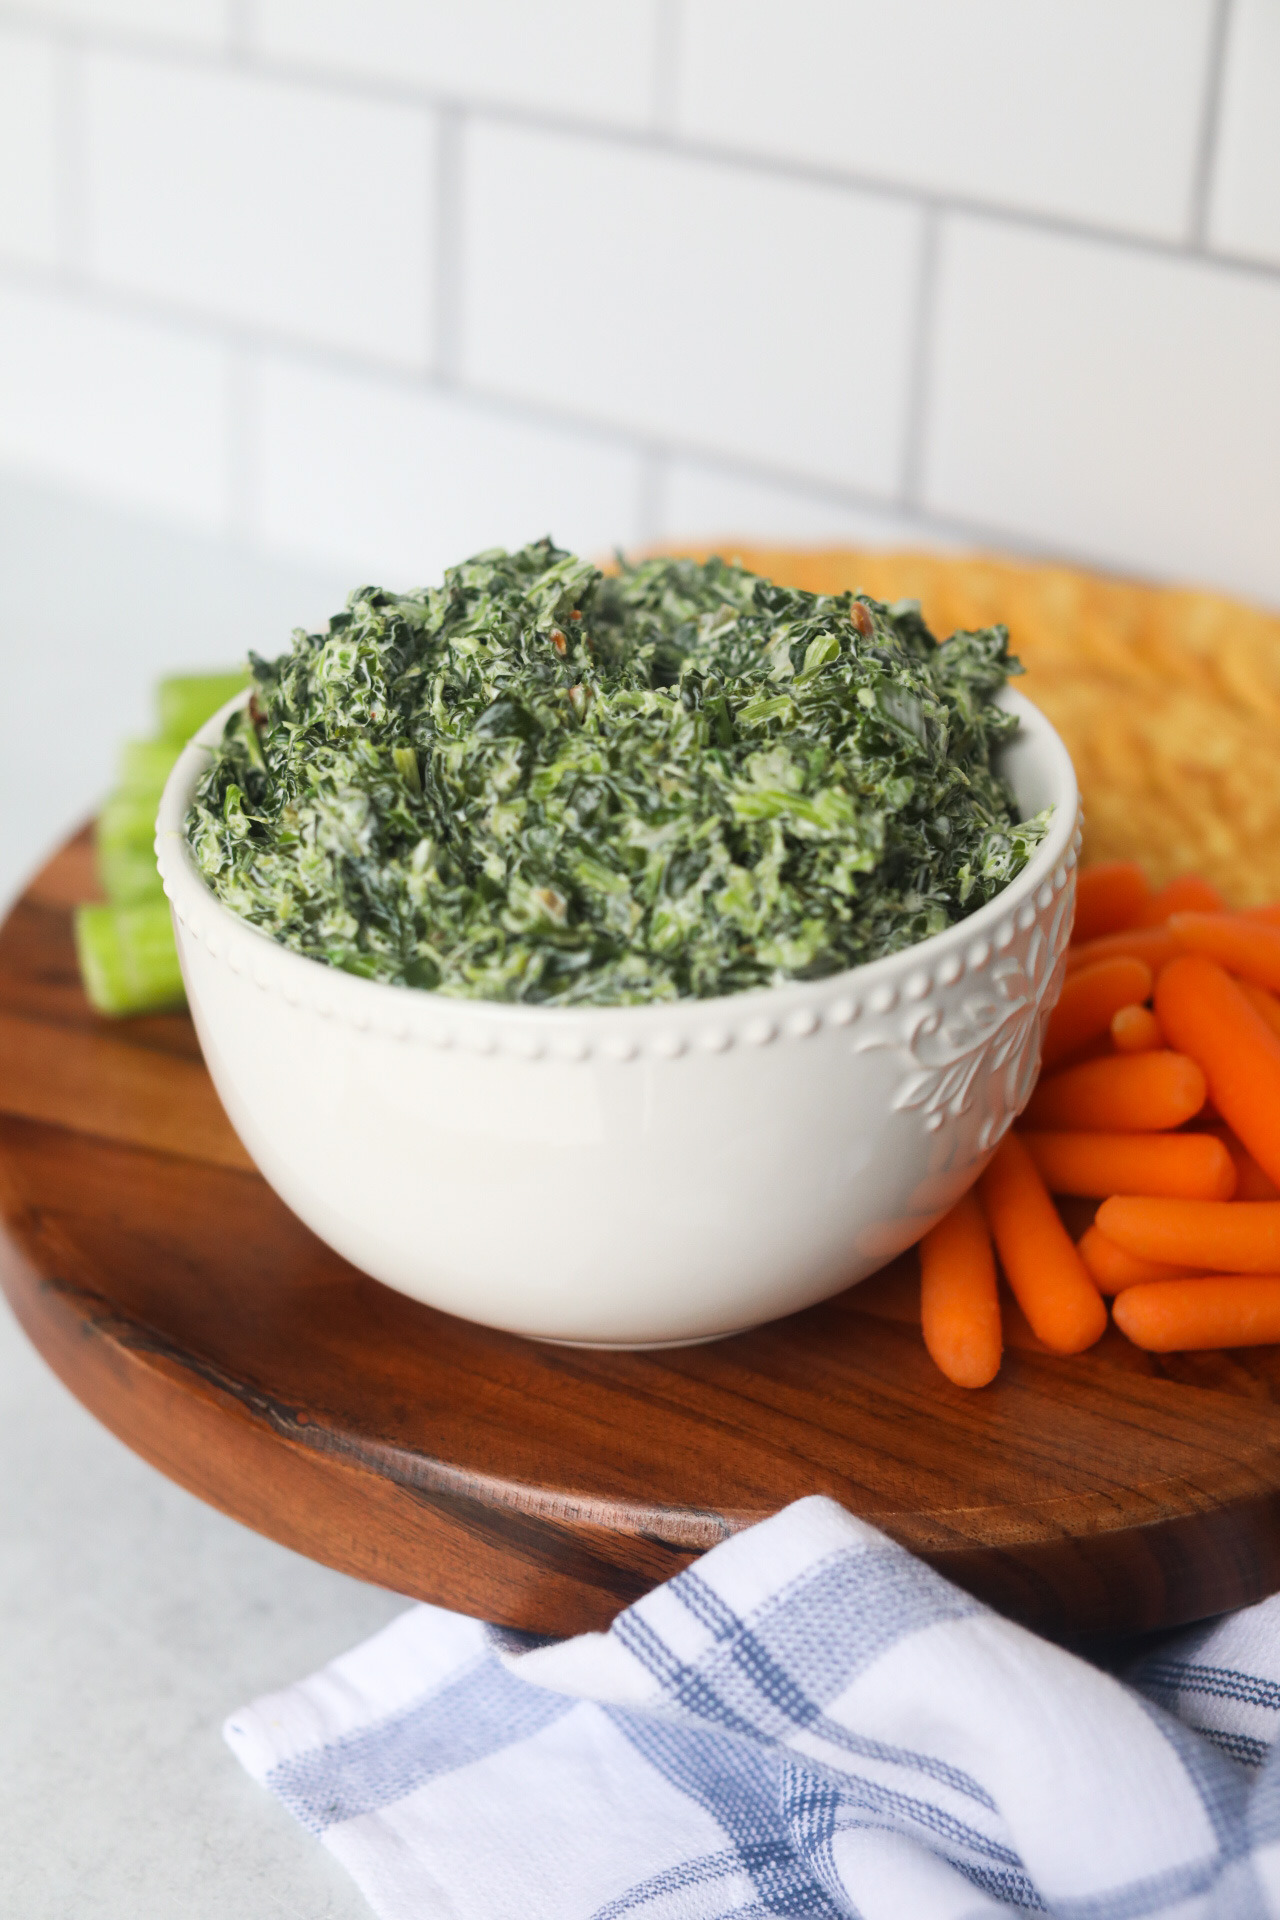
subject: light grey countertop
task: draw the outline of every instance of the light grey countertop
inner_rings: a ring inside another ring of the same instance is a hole
[[[0,1310],[0,1913],[24,1920],[366,1920],[370,1910],[332,1857],[241,1769],[220,1736],[225,1716],[255,1696],[297,1679],[383,1626],[407,1601],[305,1560],[206,1507],[133,1455],[79,1406],[30,1348],[7,1308]]]
[[[101,1428],[53,1378],[0,1304],[0,1915],[29,1920],[368,1920],[368,1906],[326,1851],[243,1773],[220,1737],[223,1718],[250,1699],[300,1677],[385,1624],[407,1602],[313,1564],[235,1524],[169,1483]],[[279,652],[294,625],[322,622],[351,584],[0,476],[0,682],[7,721],[0,765],[0,902],[81,818],[107,788],[121,738],[150,731],[149,687],[160,672],[232,665],[248,645]]]

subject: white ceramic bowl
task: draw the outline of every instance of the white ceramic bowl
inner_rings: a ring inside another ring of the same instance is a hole
[[[1057,996],[1073,910],[1079,798],[1067,750],[1040,712],[1012,690],[1001,696],[1022,723],[1004,761],[1024,816],[1054,804],[1051,832],[1010,888],[970,918],[906,951],[816,982],[652,1007],[564,1010],[464,1000],[359,979],[284,949],[223,907],[198,874],[181,831],[191,795],[234,702],[205,726],[179,760],[164,791],[155,841],[193,1017],[216,1089],[246,1148],[277,1193],[323,1240],[375,1278],[448,1312],[542,1339],[613,1346],[660,1345],[709,1339],[809,1306],[863,1277],[917,1239],[977,1176],[1028,1097],[1039,1064],[1042,1023]]]

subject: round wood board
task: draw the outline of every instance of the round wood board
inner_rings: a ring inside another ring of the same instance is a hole
[[[597,1353],[538,1345],[430,1311],[362,1276],[312,1237],[257,1176],[220,1109],[185,1014],[109,1023],[93,1015],[80,990],[70,935],[70,905],[94,892],[91,846],[83,834],[52,859],[0,928],[0,1183],[5,1287],[26,1331],[73,1392],[130,1446],[187,1488],[265,1534],[362,1578],[507,1624],[557,1634],[592,1628],[728,1534],[811,1492],[831,1494],[1005,1613],[1060,1637],[1134,1632],[1202,1617],[1280,1588],[1280,1351],[1152,1358],[1111,1332],[1089,1355],[1063,1361],[1044,1352],[1015,1314],[1001,1378],[979,1394],[953,1388],[931,1366],[919,1338],[913,1262],[904,1261],[818,1309],[713,1345],[644,1354]]]

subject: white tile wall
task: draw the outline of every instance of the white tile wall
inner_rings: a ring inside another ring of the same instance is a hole
[[[756,151],[852,170],[868,176],[1167,237],[1180,237],[1187,222],[1202,103],[1212,0],[877,0],[687,0],[677,120],[690,133]]]
[[[234,0],[22,0],[24,14],[98,31],[144,36],[148,38],[209,48],[220,47],[226,43]]]
[[[105,282],[230,321],[422,368],[430,356],[434,144],[429,111],[175,63],[108,53],[87,55],[83,81],[90,267]]]
[[[0,251],[18,259],[52,265],[58,249],[57,52],[47,41],[20,29],[0,28]]]
[[[545,530],[593,549],[653,538],[934,543],[967,538],[1214,583],[1279,601],[1280,0],[581,0],[0,0],[0,462],[276,549],[398,579],[422,578],[471,546]]]
[[[644,433],[887,494],[896,484],[908,397],[912,317],[922,227],[917,211],[839,190],[748,174],[716,164],[686,164],[657,153],[482,124],[471,135],[466,158],[463,367],[475,383],[498,392],[528,396]]]
[[[665,542],[705,540],[721,544],[748,543],[852,544],[884,547],[920,544],[920,524],[901,513],[861,509],[818,490],[767,482],[715,463],[677,457],[672,460],[661,484],[654,537]],[[939,544],[936,534],[929,544]]]
[[[945,242],[926,470],[926,499],[935,509],[965,520],[1008,528],[1057,548],[1092,553],[1111,563],[1213,582],[1280,601],[1280,284],[1211,270],[1199,263],[1132,254],[1106,243],[1032,233],[973,218],[956,222]]]
[[[1215,246],[1280,266],[1280,4],[1275,0],[1235,0],[1231,17],[1221,114],[1221,127],[1211,208],[1210,235]]]
[[[636,125],[647,123],[653,103],[657,0],[537,0],[315,0],[259,0],[253,38],[256,48],[271,56],[425,87],[475,100],[510,103],[594,121]]]
[[[518,545],[547,533],[582,552],[601,553],[636,539],[640,465],[634,453],[591,438],[520,419],[436,391],[414,392],[398,383],[304,367],[268,355],[258,373],[261,431],[258,476],[260,524],[270,546],[334,568],[342,566],[401,589],[438,580],[445,566],[489,545]]]
[[[221,529],[227,509],[227,354],[221,345],[142,320],[78,307],[67,299],[0,286],[0,462],[198,526]]]

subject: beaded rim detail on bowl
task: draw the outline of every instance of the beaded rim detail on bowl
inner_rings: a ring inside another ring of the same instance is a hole
[[[904,1002],[916,1006],[988,968],[1072,882],[1082,843],[1082,814],[1077,800],[1073,828],[1047,874],[1043,859],[1059,836],[1056,828],[1004,893],[973,915],[1001,915],[976,939],[968,939],[963,921],[912,947],[811,984],[793,983],[703,1002],[692,1001],[627,1007],[555,1008],[466,1001],[342,975],[275,942],[224,907],[194,868],[180,825],[158,829],[154,845],[166,896],[185,931],[210,954],[265,992],[277,992],[285,1005],[397,1043],[412,1041],[443,1051],[457,1047],[478,1056],[501,1055],[529,1064],[550,1060],[573,1064],[595,1058],[617,1066],[641,1060],[672,1062],[690,1053],[713,1056],[743,1045],[759,1048],[779,1039],[801,1042],[823,1030],[846,1030],[868,1013],[884,1016]],[[910,970],[897,979],[867,979],[859,995],[853,980],[893,963]],[[411,995],[415,1004],[394,1010],[366,999],[369,995]],[[953,935],[952,950],[922,965],[926,948]],[[174,768],[169,783],[175,782],[193,748],[208,751],[198,734]],[[584,1020],[603,1029],[593,1037],[562,1023]],[[1063,757],[1071,765],[1058,737],[1043,715],[1033,710]],[[789,995],[793,1003],[765,1012],[762,1003]],[[207,726],[221,725],[236,702],[229,703]],[[1005,896],[1015,890],[1028,896],[1015,907]],[[529,1029],[530,1017],[547,1023],[542,1033]],[[180,897],[187,888],[195,892],[198,906]],[[636,1032],[638,1014],[653,1030]],[[169,808],[170,788],[166,787],[160,815]],[[612,1023],[631,1020],[631,1033]],[[297,969],[315,969],[314,982]],[[342,1005],[358,994],[361,1004]]]

